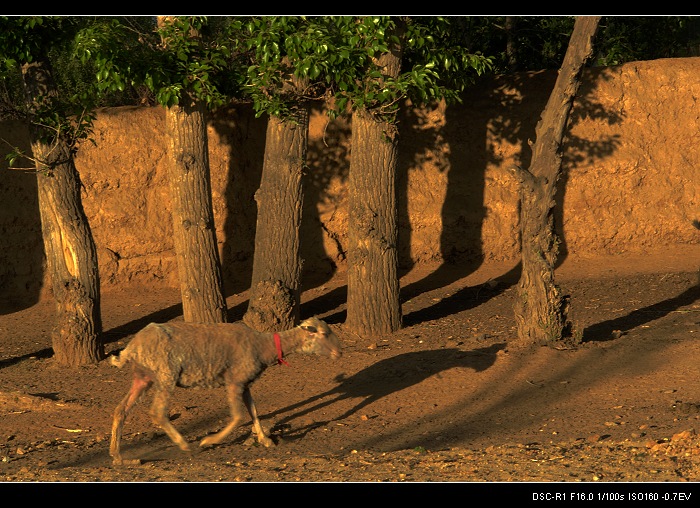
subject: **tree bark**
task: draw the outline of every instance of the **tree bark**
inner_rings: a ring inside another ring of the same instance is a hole
[[[556,186],[561,173],[561,146],[573,101],[580,84],[580,76],[585,63],[592,53],[592,43],[601,17],[578,17],[555,86],[536,128],[536,140],[532,146],[532,157],[529,170],[514,167],[514,173],[520,184],[520,213],[522,272],[518,287],[518,298],[514,307],[518,331],[517,345],[548,344],[562,341],[575,342],[572,332],[572,323],[568,320],[569,300],[555,283],[554,268],[558,254],[559,242],[554,226],[554,213]]]
[[[224,296],[220,261],[213,213],[206,119],[206,111],[203,104],[192,101],[188,102],[183,98],[184,106],[173,106],[166,109],[166,130],[170,160],[169,177],[173,208],[172,212],[174,241],[180,280],[184,320],[188,322],[206,322],[211,323],[227,321],[227,309]]]
[[[291,328],[297,325],[300,319],[300,285],[302,262],[299,257],[301,220],[303,203],[302,175],[305,166],[308,138],[309,110],[301,106],[294,119],[283,119],[273,116],[268,121],[264,162],[260,186],[255,195],[258,209],[251,291],[248,309],[243,319],[249,326],[260,331],[277,331]]]
[[[36,163],[39,205],[46,260],[56,304],[56,321],[51,335],[54,358],[58,366],[73,367],[94,364],[104,358],[104,346],[101,339],[102,327],[100,305],[99,274],[97,252],[90,226],[82,205],[81,194],[81,184],[71,148],[61,136],[49,136],[56,139],[50,143],[44,140],[45,128],[32,122],[30,130],[32,152]],[[45,62],[37,61],[21,67],[29,111],[35,111],[43,100],[53,96],[57,93],[50,69]]]
[[[366,111],[358,110],[353,114],[351,143],[352,149],[348,186],[349,211],[347,284],[348,288],[346,325],[349,331],[363,337],[374,337],[398,330],[401,326],[401,312],[399,296],[396,193],[395,189],[397,150],[397,126],[379,120]]]

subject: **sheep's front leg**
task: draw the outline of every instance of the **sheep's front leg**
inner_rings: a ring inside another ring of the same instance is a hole
[[[258,417],[255,405],[249,387],[246,387],[243,393],[243,400],[252,419],[253,425],[253,430],[257,436],[258,442],[266,447],[274,446],[274,443],[266,433],[262,426]]]
[[[200,445],[201,447],[218,444],[224,439],[236,428],[241,424],[244,415],[241,400],[240,388],[228,385],[227,390],[232,418],[231,422],[222,430],[214,434],[207,436],[201,440]]]
[[[218,444],[224,439],[235,429],[242,423],[246,415],[245,409],[251,410],[249,405],[252,400],[248,388],[241,388],[237,383],[229,383],[227,386],[227,393],[232,419],[230,423],[223,429],[219,432],[206,437],[200,442],[200,446],[205,446]],[[255,424],[254,428],[261,429],[259,421],[256,428]],[[254,421],[258,420],[255,416]]]
[[[189,445],[186,441],[170,422],[169,417],[169,402],[170,393],[165,389],[159,386],[155,392],[151,408],[151,415],[155,424],[165,431],[171,440],[183,451],[190,451]]]

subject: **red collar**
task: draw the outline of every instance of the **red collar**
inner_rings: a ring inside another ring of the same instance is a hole
[[[277,352],[278,358],[278,364],[284,364],[288,366],[290,365],[283,359],[283,355],[281,345],[280,336],[278,333],[274,333],[273,337],[274,337],[275,344]]]

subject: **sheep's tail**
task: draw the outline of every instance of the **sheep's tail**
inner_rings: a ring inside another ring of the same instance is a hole
[[[133,355],[132,352],[132,347],[131,349],[128,344],[127,347],[124,348],[119,352],[113,355],[110,360],[112,365],[118,367],[116,368],[121,368],[131,360]]]
[[[121,368],[124,366],[128,359],[127,355],[119,354],[115,355],[113,355],[110,360],[112,365]]]
[[[140,348],[138,339],[137,338],[142,333],[146,332],[147,334],[156,333],[160,333],[161,327],[154,323],[149,323],[142,331],[128,337],[129,342],[125,348],[115,355],[111,356],[110,361],[112,365],[121,368],[128,362],[134,358],[135,356],[138,357],[138,352]],[[148,330],[155,330],[153,331],[145,332]],[[137,342],[133,342],[135,338]]]

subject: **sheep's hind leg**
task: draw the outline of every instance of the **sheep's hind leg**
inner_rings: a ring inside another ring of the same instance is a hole
[[[122,458],[120,451],[123,426],[126,418],[129,412],[138,401],[142,394],[146,392],[152,385],[152,381],[148,378],[134,372],[134,377],[132,381],[132,386],[127,394],[116,408],[114,412],[112,430],[112,434],[110,444],[110,456],[112,456],[114,465],[141,465],[140,459],[132,459],[126,460]]]

